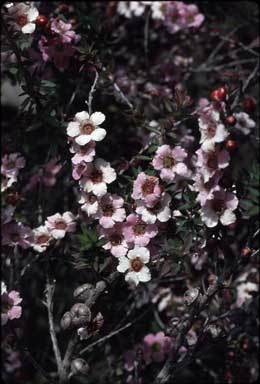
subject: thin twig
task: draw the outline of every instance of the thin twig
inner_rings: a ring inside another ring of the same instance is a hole
[[[98,72],[96,70],[95,72],[95,78],[89,93],[88,101],[86,100],[85,102],[88,106],[88,110],[90,116],[92,112],[92,107],[93,95],[96,89],[95,89],[99,76]]]
[[[46,281],[46,303],[48,312],[49,328],[52,344],[55,357],[58,370],[59,380],[60,378],[60,383],[64,383],[66,380],[66,376],[64,368],[58,343],[55,330],[53,315],[53,296],[55,288],[55,280],[51,285],[48,274],[47,276]]]
[[[130,109],[134,109],[134,106],[133,105],[128,99],[122,91],[116,82],[114,82],[113,85],[114,89],[117,91],[120,96],[122,100],[123,101],[128,105]]]
[[[68,115],[68,113],[73,102],[76,96],[80,89],[80,87],[83,81],[84,77],[84,71],[80,78],[74,91],[72,94],[70,99],[65,110],[65,117],[69,116]]]

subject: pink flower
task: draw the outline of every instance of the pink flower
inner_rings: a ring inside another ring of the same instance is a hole
[[[8,222],[10,223],[5,224],[2,229],[3,230],[2,237],[2,244],[5,245],[13,246],[19,245],[23,248],[25,249],[29,247],[30,245],[30,241],[31,231],[29,227],[25,226],[21,223],[20,222],[16,223],[12,222]]]
[[[95,112],[90,115],[85,111],[81,111],[83,112],[78,112],[75,116],[75,121],[73,121],[68,124],[67,131],[68,136],[74,138],[75,142],[80,146],[84,146],[91,141],[102,141],[106,135],[106,129],[100,128],[100,124],[102,124],[105,120],[105,115],[100,112]]]
[[[74,180],[79,180],[85,173],[87,169],[87,164],[83,163],[79,163],[81,164],[73,165],[73,167],[72,176]]]
[[[217,172],[206,182],[203,174],[197,173],[195,176],[195,182],[193,186],[193,189],[198,192],[199,192],[196,199],[201,205],[201,206],[205,205],[206,201],[208,200],[212,200],[214,197],[214,192],[218,190],[220,190],[220,186],[218,184],[219,181],[221,176],[220,172]]]
[[[93,217],[97,212],[98,211],[99,203],[97,196],[96,197],[93,193],[89,193],[81,192],[81,195],[78,201],[79,204],[81,204],[81,210],[86,213],[89,217]]]
[[[73,165],[78,165],[82,163],[84,164],[87,163],[92,162],[94,158],[96,153],[95,150],[95,146],[96,146],[95,142],[91,142],[88,144],[81,146],[74,142],[71,147],[70,152],[75,153],[71,160]]]
[[[210,151],[214,150],[215,144],[223,142],[229,134],[224,125],[220,121],[220,116],[219,112],[215,110],[211,103],[200,112],[199,125],[200,130],[201,134],[201,138],[200,142],[203,146],[201,148],[205,151]]]
[[[49,216],[45,222],[45,224],[53,238],[58,239],[65,237],[66,233],[69,232],[74,232],[76,228],[75,216],[70,212],[68,211],[62,214],[57,213],[51,216]]]
[[[136,213],[140,215],[142,220],[146,223],[149,224],[154,224],[157,220],[160,222],[167,222],[171,217],[171,211],[169,207],[171,201],[171,197],[168,193],[164,193],[160,199],[155,204],[152,208],[146,207],[143,201],[139,200],[135,203],[137,204]]]
[[[133,190],[131,197],[136,200],[143,200],[145,204],[149,207],[152,207],[160,197],[162,192],[161,186],[160,188],[159,184],[159,180],[157,177],[153,176],[148,176],[143,172],[138,175],[138,176],[136,180],[134,181]]]
[[[236,221],[236,217],[233,211],[237,208],[238,204],[238,199],[233,193],[227,192],[222,189],[219,191],[215,191],[213,199],[207,201],[201,209],[201,220],[205,223],[207,227],[215,227],[218,223],[219,220],[222,225],[228,226]]]
[[[32,175],[28,184],[25,188],[25,191],[31,190],[35,188],[36,188],[37,184],[43,184],[49,187],[51,187],[55,185],[57,180],[56,181],[56,176],[59,172],[63,166],[63,165],[64,164],[58,163],[59,159],[59,157],[55,157],[43,166],[39,168],[37,174]]]
[[[98,197],[104,196],[107,192],[107,185],[113,182],[116,178],[116,174],[115,170],[111,167],[109,163],[102,159],[98,157],[94,162],[89,164],[83,178],[80,181],[80,185],[83,189],[83,190],[87,192],[91,192]]]
[[[45,164],[43,168],[43,172],[42,181],[45,185],[50,187],[55,185],[56,183],[56,176],[60,171],[63,166],[63,164],[59,163],[58,165],[58,161],[61,159],[58,157],[52,158],[49,162]]]
[[[144,337],[144,357],[146,364],[150,364],[153,361],[157,362],[161,362],[165,359],[165,355],[166,355],[170,352],[172,345],[171,339],[167,336],[165,336],[164,332],[159,332],[155,334],[149,334]]]
[[[20,304],[22,300],[18,291],[13,290],[8,293],[6,289],[6,287],[4,283],[2,287],[1,298],[2,303],[1,306],[2,310],[1,311],[1,324],[4,325],[10,320],[17,319],[21,317],[22,313],[22,307],[17,304]]]
[[[13,178],[16,180],[17,174],[18,176],[19,169],[24,168],[25,164],[25,160],[23,156],[22,157],[20,153],[10,153],[12,154],[7,154],[3,156],[2,160],[1,169],[1,174],[8,178]]]
[[[128,245],[125,239],[124,238],[122,231],[123,225],[120,223],[116,223],[113,228],[106,229],[101,227],[99,227],[99,231],[100,237],[109,240],[102,247],[103,249],[108,250],[110,251],[113,256],[118,257],[125,256],[128,250]]]
[[[41,253],[45,251],[50,244],[52,237],[48,228],[47,227],[42,225],[37,228],[33,230],[33,239],[32,246],[34,250]]]
[[[198,28],[203,22],[205,18],[203,14],[199,13],[199,11],[197,6],[193,4],[185,4],[185,7],[181,9],[180,13],[181,15],[181,23],[183,28],[188,27],[193,27]]]
[[[136,245],[143,246],[147,246],[151,239],[152,238],[156,236],[158,232],[158,228],[156,224],[148,224],[143,221],[139,215],[134,214],[130,214],[127,218],[123,229],[123,233],[126,241],[129,243],[133,243]]]
[[[230,158],[229,154],[225,149],[221,150],[218,149],[220,148],[214,148],[216,149],[212,150],[206,152],[201,149],[200,149],[196,151],[197,157],[197,161],[196,165],[199,169],[200,167],[200,173],[203,175],[204,181],[206,184],[212,176],[219,170],[226,168],[229,164]]]
[[[68,68],[70,61],[70,57],[74,55],[76,48],[69,43],[61,41],[63,40],[59,37],[55,37],[48,41],[43,35],[38,43],[39,50],[41,51],[42,55],[44,61],[54,61],[55,66],[62,71]]]
[[[76,35],[75,31],[72,30],[72,24],[63,22],[61,19],[56,18],[51,20],[51,30],[60,36],[62,42],[67,43],[77,42],[80,40],[80,36],[78,35]]]
[[[161,179],[167,182],[171,182],[175,180],[176,175],[184,176],[188,176],[188,171],[187,166],[182,161],[188,156],[185,150],[179,146],[172,148],[168,145],[163,145],[157,149],[155,156],[152,162],[152,164],[155,169],[160,171],[160,175]]]
[[[123,222],[126,216],[126,213],[124,208],[122,208],[124,204],[124,199],[119,196],[115,194],[111,195],[112,194],[105,194],[101,199],[99,203],[99,207],[96,214],[94,218],[99,220],[99,224],[104,228],[111,228],[114,226],[116,222]]]

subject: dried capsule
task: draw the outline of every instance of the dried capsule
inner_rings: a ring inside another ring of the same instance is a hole
[[[91,284],[88,283],[84,284],[75,289],[74,293],[73,294],[76,299],[83,302],[88,299],[88,298],[91,293],[90,291],[94,289],[94,286]]]
[[[70,311],[72,315],[72,322],[73,326],[78,327],[90,322],[91,318],[91,311],[89,307],[85,304],[81,303],[76,303],[71,309]]]
[[[75,359],[71,362],[71,371],[73,375],[86,375],[89,371],[89,366],[87,362],[83,359],[79,358]]]
[[[61,326],[64,330],[70,328],[72,324],[72,316],[70,312],[65,312],[61,320]]]
[[[199,294],[199,289],[197,288],[193,288],[188,290],[184,293],[184,300],[187,305],[190,305],[198,298]]]

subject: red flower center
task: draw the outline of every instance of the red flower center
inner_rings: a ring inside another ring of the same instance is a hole
[[[113,234],[110,238],[110,241],[113,247],[114,246],[121,244],[122,240],[122,237],[121,236],[117,234]]]
[[[212,205],[213,210],[217,213],[221,213],[225,208],[225,201],[222,199],[215,199],[217,200],[213,200]]]
[[[154,190],[155,185],[157,178],[155,177],[150,177],[150,178],[146,180],[142,187],[142,192],[143,190],[144,195],[152,194]]]
[[[140,257],[135,257],[137,258],[133,259],[130,261],[131,269],[132,270],[136,272],[138,272],[142,269],[143,265],[142,261],[141,261]]]
[[[37,243],[40,244],[44,244],[48,242],[49,238],[49,236],[44,234],[40,235],[37,239]]]
[[[66,221],[60,220],[59,220],[55,222],[55,228],[58,229],[62,230],[66,229],[67,225],[65,222]]]
[[[143,235],[145,233],[147,226],[147,224],[142,221],[138,222],[138,223],[134,225],[133,229],[135,234],[138,235]]]
[[[95,129],[94,125],[89,122],[86,123],[80,128],[81,134],[86,134],[88,135],[92,133]]]
[[[21,238],[19,233],[11,233],[10,237],[13,242],[16,242],[20,240],[20,238]]]
[[[110,217],[112,216],[114,212],[114,208],[112,204],[108,204],[104,206],[103,207],[102,209],[104,216],[108,216]]]
[[[97,200],[97,197],[93,194],[91,194],[88,199],[88,200],[90,204],[94,204]]]
[[[211,169],[216,169],[218,166],[218,159],[216,153],[213,152],[208,155],[207,164],[207,166]]]
[[[94,169],[91,174],[90,178],[93,183],[98,183],[102,182],[103,179],[103,175],[101,171],[96,169]]]
[[[20,26],[22,27],[28,23],[28,19],[26,15],[21,15],[16,19],[16,23]]]

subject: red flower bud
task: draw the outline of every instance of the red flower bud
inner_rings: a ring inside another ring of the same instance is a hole
[[[246,257],[250,256],[250,255],[252,252],[250,248],[248,247],[244,247],[241,252],[242,256]]]
[[[47,24],[48,20],[46,16],[42,15],[40,15],[36,18],[36,22],[37,26],[42,27],[43,27]]]
[[[224,86],[222,86],[213,91],[210,96],[211,100],[217,102],[224,101],[226,99],[227,91],[226,87]]]
[[[225,123],[230,126],[234,126],[236,123],[236,119],[233,115],[229,115],[225,120]]]
[[[236,147],[236,141],[229,139],[231,140],[227,140],[226,144],[226,148],[229,150],[234,150]]]
[[[253,98],[249,97],[247,98],[243,101],[242,106],[245,112],[249,113],[255,110],[256,106],[256,103]]]

